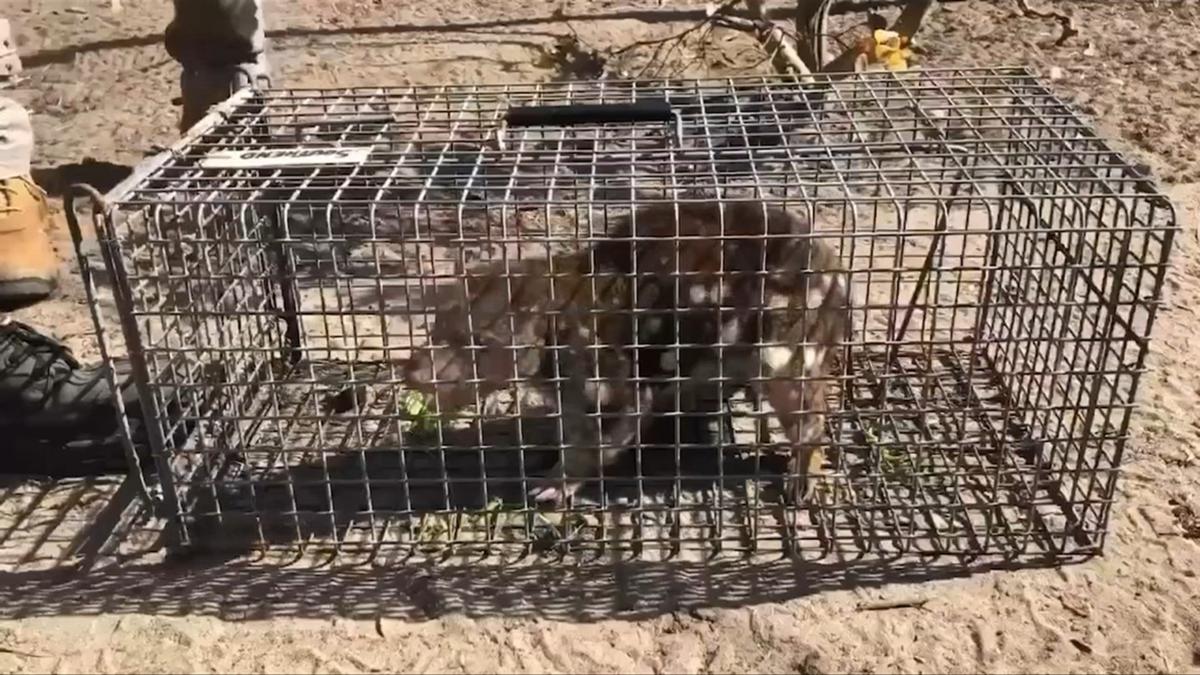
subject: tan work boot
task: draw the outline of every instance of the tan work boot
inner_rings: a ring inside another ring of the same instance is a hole
[[[50,213],[45,192],[28,177],[19,176],[0,180],[0,306],[9,307],[37,302],[49,296],[56,289],[58,262],[47,231],[50,219]]]

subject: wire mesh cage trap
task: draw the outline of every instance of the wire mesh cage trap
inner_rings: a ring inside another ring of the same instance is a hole
[[[878,553],[1069,554],[1100,551],[1175,225],[1171,204],[1030,73],[1022,69],[941,69],[797,81],[785,78],[241,92],[108,196],[95,221],[120,327],[143,400],[160,502],[182,545],[249,543],[514,559],[535,552],[577,556],[831,555]],[[99,328],[108,321],[94,291]]]

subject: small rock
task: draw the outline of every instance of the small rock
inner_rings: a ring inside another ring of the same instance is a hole
[[[1094,651],[1091,646],[1082,640],[1077,638],[1071,638],[1069,642],[1081,652],[1085,654],[1090,654]]]
[[[1084,49],[1083,54],[1086,57],[1093,57],[1097,55],[1098,51],[1093,43],[1089,42],[1086,48]]]
[[[1060,80],[1064,78],[1065,74],[1062,68],[1057,66],[1054,66],[1049,69],[1049,77],[1052,81],[1056,80]]]

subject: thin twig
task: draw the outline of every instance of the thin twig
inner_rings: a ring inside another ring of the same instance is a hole
[[[614,50],[609,50],[605,53],[609,59],[621,56],[635,49],[654,46],[654,50],[646,62],[636,75],[636,79],[641,79],[653,68],[662,65],[664,49],[669,46],[668,56],[678,49],[689,36],[699,31],[704,31],[699,41],[705,42],[713,26],[713,15],[729,11],[743,0],[725,0],[714,9],[712,14],[703,20],[681,31],[666,37],[638,41]]]
[[[1059,22],[1061,26],[1061,33],[1055,45],[1060,46],[1066,42],[1069,38],[1079,34],[1079,30],[1075,27],[1074,22],[1072,17],[1066,14],[1049,10],[1038,10],[1030,7],[1028,0],[1016,0],[1017,6],[1024,16],[1028,17],[1045,18],[1052,18]]]
[[[873,603],[860,603],[857,607],[857,611],[881,611],[894,609],[909,608],[922,609],[929,602],[929,598],[914,598],[916,599],[884,601]]]
[[[703,21],[695,24],[684,30],[665,38],[642,40],[635,42],[610,52],[611,55],[619,55],[640,47],[657,46],[674,41],[681,41],[689,35],[706,27],[712,22],[712,15]],[[713,16],[726,12],[741,2],[741,0],[726,0],[714,10]]]
[[[47,658],[46,655],[27,652],[7,647],[0,647],[0,653],[4,653],[27,658]]]
[[[766,51],[775,55],[772,60],[774,66],[777,71],[784,74],[797,74],[803,76],[812,75],[810,71],[798,54],[788,38],[786,32],[772,22],[765,20],[754,20],[746,18],[719,14],[715,14],[710,18],[715,25],[751,33],[756,37]]]

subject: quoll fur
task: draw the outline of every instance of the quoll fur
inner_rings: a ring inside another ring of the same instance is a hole
[[[566,495],[555,478],[592,473],[600,463],[609,464],[633,441],[652,399],[649,387],[638,388],[630,378],[632,333],[627,309],[629,283],[626,277],[592,269],[587,252],[477,266],[438,305],[427,344],[415,350],[403,372],[408,385],[436,398],[439,413],[453,413],[512,384],[541,390],[543,400],[554,401],[561,392],[564,439],[569,448],[566,464],[558,464],[531,490],[536,500],[558,500]]]
[[[831,248],[811,237],[807,219],[761,202],[663,204],[643,207],[621,220],[590,252],[520,263],[510,270],[511,294],[498,263],[473,282],[469,299],[439,309],[428,347],[417,351],[405,372],[410,382],[426,392],[436,392],[443,412],[473,403],[474,389],[463,381],[471,376],[471,351],[475,351],[481,398],[515,378],[560,382],[567,444],[562,459],[532,491],[536,500],[560,500],[576,492],[582,480],[619,459],[651,413],[675,402],[674,391],[662,376],[682,378],[681,401],[689,407],[718,374],[734,386],[747,386],[769,401],[791,442],[791,493],[796,500],[812,496],[809,475],[821,472],[826,389],[837,345],[851,330],[849,279]],[[435,387],[429,376],[436,369],[440,382]]]
[[[643,312],[638,321],[639,344],[663,344],[663,331],[692,347],[651,347],[638,354],[657,356],[656,370],[683,378],[681,400],[688,406],[695,405],[696,393],[720,374],[732,385],[748,386],[769,401],[792,446],[789,471],[793,476],[790,490],[795,500],[812,497],[810,475],[821,473],[824,460],[823,442],[827,391],[839,344],[849,337],[852,324],[849,277],[831,246],[811,236],[809,220],[791,212],[755,200],[721,204],[713,202],[648,205],[616,223],[606,239],[595,246],[596,265],[636,276],[634,305]]]
[[[416,349],[406,365],[404,375],[409,385],[436,398],[439,412],[451,413],[482,400],[513,382],[523,382],[539,373],[544,355],[545,339],[554,317],[565,311],[576,317],[579,308],[593,305],[590,285],[582,283],[587,257],[577,254],[496,262],[456,270],[457,283],[437,294],[434,314],[426,344]]]

